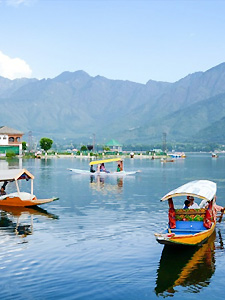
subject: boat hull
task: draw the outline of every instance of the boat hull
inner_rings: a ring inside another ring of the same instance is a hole
[[[160,234],[156,233],[155,235],[156,239],[160,244],[171,245],[177,245],[196,246],[200,245],[203,243],[212,235],[215,229],[215,224],[213,223],[210,229],[206,229],[206,230],[195,233],[188,232],[187,234],[179,234],[173,233],[172,229],[170,233],[164,233]]]
[[[98,176],[121,176],[134,175],[140,171],[130,171],[112,172],[109,173],[105,172],[96,172],[92,173],[92,172],[86,170],[76,169],[68,169],[71,171],[77,174],[85,175]]]
[[[21,199],[21,197],[17,196],[10,196],[10,193],[9,195],[4,198],[5,199],[0,199],[0,206],[12,206],[27,207],[39,205],[51,202],[57,200],[58,198],[40,199],[38,199],[34,196],[31,200],[31,198],[28,200]]]

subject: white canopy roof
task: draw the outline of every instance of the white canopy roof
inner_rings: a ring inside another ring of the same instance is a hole
[[[206,200],[212,200],[213,198],[216,194],[217,187],[216,183],[213,182],[208,180],[195,180],[197,181],[192,181],[181,186],[176,189],[173,190],[165,195],[161,200],[162,201],[169,200],[167,199],[175,197],[180,196],[191,196],[199,198]]]
[[[0,170],[0,182],[3,181],[10,181],[22,179],[34,179],[34,177],[30,172],[25,169],[11,169],[7,170]]]

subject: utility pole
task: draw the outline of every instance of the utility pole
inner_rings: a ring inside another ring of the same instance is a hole
[[[29,131],[28,134],[28,140],[29,148],[29,152],[31,152],[33,144],[32,146],[32,131]]]
[[[95,152],[95,137],[96,137],[95,133],[93,133],[93,152]]]
[[[166,141],[167,135],[165,131],[163,134],[163,150],[162,148],[163,152],[166,152],[167,150],[167,146]]]

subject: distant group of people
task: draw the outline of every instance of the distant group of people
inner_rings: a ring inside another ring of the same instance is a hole
[[[101,172],[110,173],[110,171],[106,170],[104,163],[100,163],[102,164],[98,165],[97,172]],[[119,172],[123,171],[123,161],[120,161],[117,166],[117,167],[116,171]],[[96,171],[94,169],[93,165],[91,165],[90,170],[91,173],[95,173]]]
[[[102,164],[98,165],[97,170],[97,172],[102,172],[111,173],[107,170],[106,169],[104,163],[100,163]],[[95,173],[96,171],[94,169],[93,165],[91,165],[90,170],[91,173]]]

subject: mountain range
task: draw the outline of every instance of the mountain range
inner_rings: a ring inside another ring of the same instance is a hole
[[[124,144],[150,144],[161,141],[164,132],[167,136],[167,140],[171,142],[201,142],[205,143],[214,142],[223,144],[225,139],[225,62],[204,72],[198,72],[190,74],[174,83],[162,82],[150,80],[145,84],[119,80],[111,80],[101,76],[92,77],[83,71],[65,72],[52,79],[30,79],[26,78],[11,80],[0,77],[0,101],[1,107],[0,114],[1,126],[8,126],[27,133],[31,131],[33,136],[38,139],[45,136],[51,138],[55,141],[72,141],[78,143],[90,143],[95,134],[97,143],[105,143],[112,138]]]

